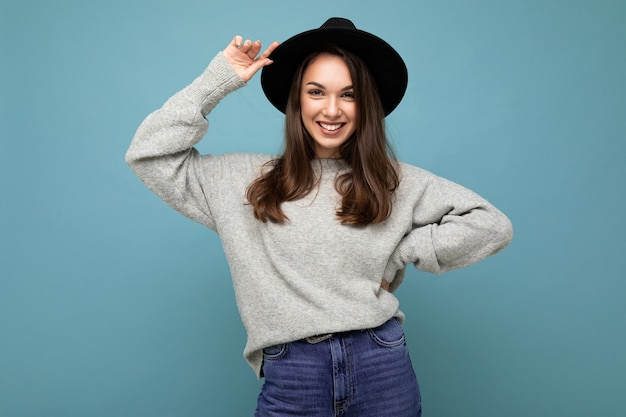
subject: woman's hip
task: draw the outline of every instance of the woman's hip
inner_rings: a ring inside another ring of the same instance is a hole
[[[403,330],[396,319],[391,319],[377,328],[325,335],[274,346],[264,349],[263,370],[265,381],[259,400],[259,405],[256,416],[340,416],[378,417],[391,416],[398,417],[419,416],[421,407],[419,389],[408,351]]]

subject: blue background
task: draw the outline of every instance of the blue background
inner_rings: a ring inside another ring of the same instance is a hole
[[[626,4],[623,0],[323,1],[308,2],[282,1],[9,1],[0,6],[0,137],[0,417],[71,417],[252,416],[260,384],[241,356],[246,337],[237,312],[228,268],[217,236],[166,207],[135,178],[122,158],[141,119],[201,72],[212,57],[237,33],[269,43],[318,26],[331,15],[344,16],[393,44],[408,63],[410,80],[406,98],[387,122],[400,158],[470,187],[490,200],[512,218],[516,233],[513,243],[502,253],[470,268],[435,277],[411,269],[398,293],[407,317],[405,328],[424,398],[424,417],[626,416],[626,285],[623,265],[626,227]],[[257,77],[245,88],[227,97],[211,116],[212,127],[200,150],[207,152],[278,152],[282,134],[282,116],[264,99]]]

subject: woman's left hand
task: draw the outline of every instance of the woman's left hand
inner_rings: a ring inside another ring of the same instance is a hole
[[[377,296],[377,297],[380,296],[381,291],[389,291],[390,283],[387,281],[383,279],[380,286]]]

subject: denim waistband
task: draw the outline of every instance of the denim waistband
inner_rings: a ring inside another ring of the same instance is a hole
[[[303,339],[310,344],[316,344],[329,339],[335,336],[346,335],[353,333],[362,332],[368,329],[362,329],[360,330],[346,331],[342,332],[330,333],[318,335],[310,336]],[[393,320],[397,319],[393,317],[387,321]]]

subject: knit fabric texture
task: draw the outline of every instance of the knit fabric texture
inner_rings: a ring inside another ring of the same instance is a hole
[[[262,376],[263,348],[315,335],[376,327],[393,317],[404,318],[394,293],[403,279],[406,266],[412,264],[420,270],[438,274],[473,264],[503,249],[512,238],[512,227],[508,218],[486,200],[468,189],[424,170],[404,163],[399,164],[401,182],[395,193],[391,216],[382,223],[365,226],[342,225],[335,215],[341,200],[334,186],[337,175],[349,171],[350,167],[343,159],[316,159],[311,162],[320,180],[317,188],[301,200],[283,203],[281,207],[290,220],[282,224],[256,220],[245,196],[247,187],[263,170],[263,164],[275,157],[270,155],[248,154],[202,155],[193,147],[207,134],[208,124],[206,117],[224,96],[244,85],[220,52],[200,76],[145,119],[138,129],[126,156],[127,162],[142,181],[163,200],[179,212],[213,230],[219,234],[229,265],[239,311],[248,336],[244,356],[258,377]],[[380,290],[383,278],[391,284],[388,291]],[[214,138],[210,140],[231,140],[231,138]]]

